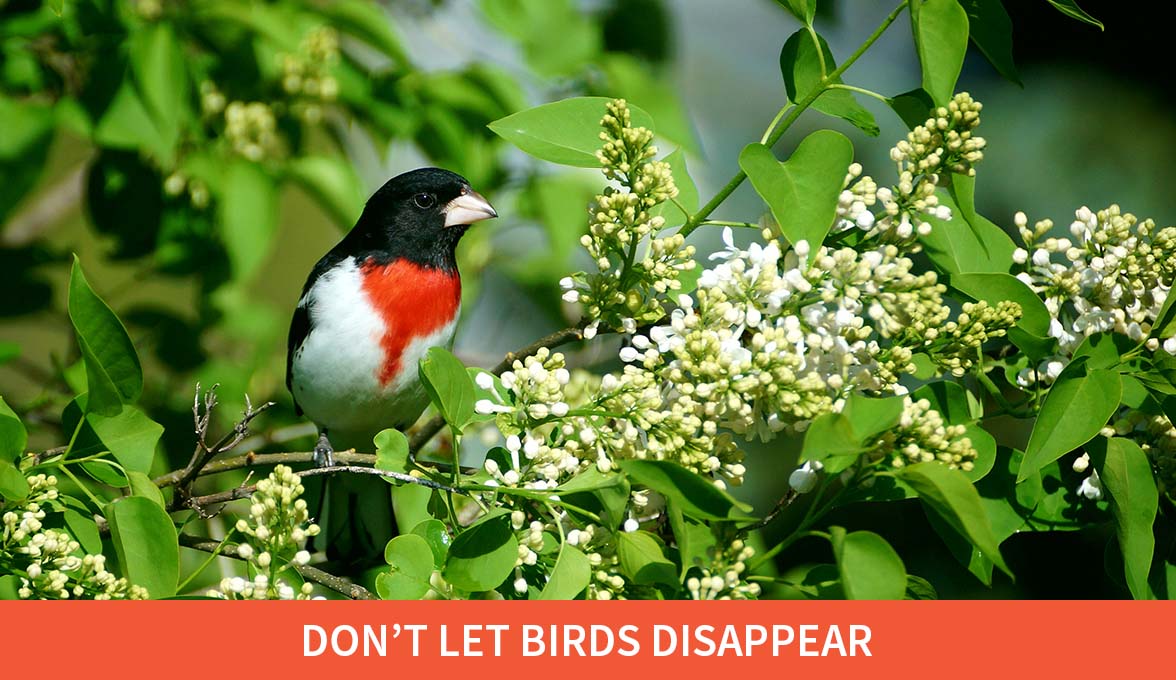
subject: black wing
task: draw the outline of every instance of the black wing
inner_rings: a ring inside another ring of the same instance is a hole
[[[308,306],[300,304],[295,308],[288,336],[288,349],[286,361],[286,385],[293,398],[294,394],[292,384],[292,370],[294,355],[299,350],[310,331],[311,325]],[[294,397],[295,410],[297,415],[302,415],[302,410]]]

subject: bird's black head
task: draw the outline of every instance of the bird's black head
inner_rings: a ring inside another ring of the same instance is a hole
[[[372,195],[356,225],[340,245],[361,259],[373,257],[380,261],[404,258],[423,265],[451,270],[456,268],[455,247],[471,223],[498,216],[487,200],[472,189],[467,181],[458,174],[438,168],[422,168],[401,174],[391,179]]]

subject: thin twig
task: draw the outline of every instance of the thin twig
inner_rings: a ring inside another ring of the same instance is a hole
[[[788,489],[790,490],[782,497],[778,501],[770,512],[761,519],[754,523],[740,528],[738,533],[745,535],[768,526],[787,508],[801,495],[792,489]]]
[[[337,465],[337,466],[313,468],[294,473],[300,477],[306,477],[338,473],[364,474],[373,475],[394,479],[403,483],[413,484],[447,492],[465,495],[466,491],[439,483],[432,480],[398,472],[383,470],[372,467]],[[201,496],[190,497],[180,505],[197,511],[202,517],[206,518],[216,515],[205,511],[208,507],[249,497],[256,489],[256,485],[243,484],[229,490]],[[311,454],[280,454],[306,456],[308,461]],[[366,455],[351,453],[349,457]]]
[[[352,599],[374,600],[378,598],[366,588],[312,566],[306,565],[301,566],[293,565],[297,572],[305,579],[323,586]],[[179,534],[179,545],[205,552],[213,553],[222,547],[220,543],[213,540],[186,534]],[[223,556],[239,560],[243,559],[231,548],[227,548],[219,553]]]
[[[256,409],[245,394],[246,407],[241,418],[232,429],[213,444],[208,444],[207,437],[213,411],[217,405],[216,390],[219,385],[215,385],[201,396],[201,385],[197,383],[192,407],[194,430],[197,441],[191,458],[187,466],[179,471],[172,484],[178,489],[172,505],[173,509],[185,506],[191,495],[191,486],[202,470],[216,456],[234,448],[247,436],[249,423],[267,409],[276,404],[268,401]]]

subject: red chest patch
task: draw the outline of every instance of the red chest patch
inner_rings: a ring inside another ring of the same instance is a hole
[[[367,259],[361,266],[362,287],[371,304],[383,318],[386,327],[381,342],[384,353],[384,361],[378,377],[381,385],[385,385],[400,372],[402,355],[405,349],[413,340],[430,335],[453,321],[460,304],[461,289],[459,275],[401,260],[382,265]]]

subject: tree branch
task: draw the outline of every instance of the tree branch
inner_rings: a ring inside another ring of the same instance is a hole
[[[215,385],[204,394],[202,411],[201,406],[201,386],[197,382],[192,410],[194,426],[197,442],[188,465],[177,473],[172,484],[177,487],[177,493],[173,502],[173,509],[183,506],[190,497],[192,483],[208,463],[216,456],[237,446],[247,436],[249,423],[267,409],[276,404],[268,401],[255,410],[247,394],[245,395],[246,407],[241,418],[232,429],[211,446],[207,442],[207,435],[213,411],[217,404]]]
[[[318,584],[352,599],[374,600],[379,598],[362,586],[309,565],[292,565],[303,578]],[[216,553],[221,544],[213,540],[181,533],[179,537],[179,545],[209,553]],[[221,555],[234,559],[243,560],[235,551],[235,547],[220,552]]]
[[[403,473],[355,465],[337,465],[329,467],[318,467],[300,471],[295,473],[298,477],[306,477],[338,473],[363,474],[374,475],[397,480],[402,483],[413,484],[457,494],[466,495],[466,491],[439,483],[433,480]],[[202,496],[189,497],[175,505],[174,509],[185,507],[192,509],[206,519],[216,514],[205,512],[207,507],[249,497],[256,489],[256,485],[243,485],[228,490]],[[276,454],[252,455],[224,461],[233,463],[235,467],[225,468],[232,469],[249,465],[274,464],[281,462],[310,462],[313,458],[313,452]],[[352,451],[336,454],[337,460],[369,460],[374,464],[375,456],[368,454],[358,454]]]

